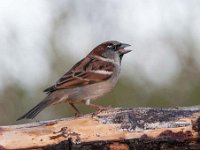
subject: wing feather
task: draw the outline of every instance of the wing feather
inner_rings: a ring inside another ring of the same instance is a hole
[[[50,93],[56,90],[63,89],[73,88],[79,86],[83,86],[88,84],[92,84],[96,83],[109,79],[112,75],[114,67],[114,66],[115,65],[110,62],[103,61],[95,58],[89,57],[85,57],[87,58],[83,59],[76,64],[56,82],[56,84],[44,90],[44,92],[46,92]]]

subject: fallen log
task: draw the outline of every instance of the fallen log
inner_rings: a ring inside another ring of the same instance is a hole
[[[34,122],[36,123],[7,126],[0,126],[0,149],[77,149],[112,149],[116,150],[123,149],[200,149],[200,106],[196,106],[194,107],[185,107],[164,109],[160,108],[130,108],[126,109],[120,108],[115,108],[103,111],[97,114],[90,114],[75,118],[67,118],[48,121]]]

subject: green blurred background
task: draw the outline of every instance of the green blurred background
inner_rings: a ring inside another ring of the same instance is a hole
[[[22,0],[18,1],[12,0],[6,1],[0,0],[0,115],[0,125],[4,125],[17,124],[32,121],[28,120],[17,122],[15,120],[34,106],[45,97],[44,89],[51,85],[72,66],[92,50],[96,45],[108,40],[116,40],[131,44],[133,51],[124,57],[122,64],[122,70],[120,79],[115,89],[107,95],[96,101],[97,104],[106,105],[110,105],[114,107],[170,107],[199,105],[200,97],[200,1],[196,0],[179,0],[169,1],[151,0],[147,1],[143,0],[100,0],[96,1],[92,0],[86,0],[82,1],[74,0],[43,0],[39,1],[31,0]],[[49,107],[39,114],[35,120],[45,120],[73,116],[75,111],[66,104],[60,104],[58,105]],[[93,110],[79,103],[78,107],[82,113],[92,112]]]

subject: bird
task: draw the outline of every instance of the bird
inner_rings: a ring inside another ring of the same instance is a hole
[[[103,106],[96,105],[91,102],[111,91],[115,86],[119,78],[121,67],[121,62],[124,55],[132,51],[124,48],[131,46],[131,45],[124,43],[116,41],[107,41],[102,43],[96,47],[84,58],[77,63],[67,72],[53,85],[43,91],[48,95],[44,99],[25,114],[18,118],[17,121],[23,119],[32,119],[36,117],[40,112],[48,106],[57,104],[63,102],[68,103],[75,110],[76,114],[80,114],[80,111],[76,108],[75,104],[79,103],[83,103],[98,110],[102,109]]]

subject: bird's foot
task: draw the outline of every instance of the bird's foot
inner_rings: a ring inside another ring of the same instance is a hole
[[[97,109],[97,113],[98,111],[99,113],[103,111],[106,111],[112,108],[110,105],[106,107],[105,106],[101,106]]]
[[[94,113],[92,114],[92,118],[93,117],[99,114],[104,111],[106,111],[112,108],[110,105],[108,107],[102,106],[98,106],[98,107]]]
[[[75,118],[78,118],[82,116],[82,114],[80,113],[75,113]]]

